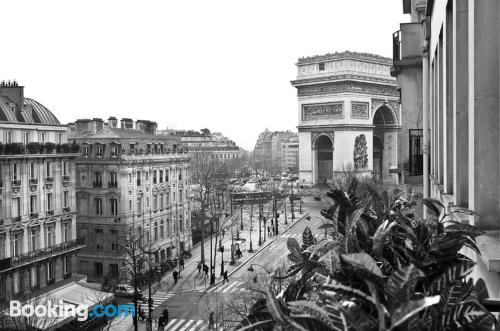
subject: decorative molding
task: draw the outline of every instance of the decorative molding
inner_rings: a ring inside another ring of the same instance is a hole
[[[311,148],[314,149],[314,145],[316,141],[316,139],[323,135],[327,136],[331,139],[332,143],[332,150],[334,147],[334,143],[335,141],[334,136],[334,132],[312,132],[311,138]]]
[[[397,100],[375,98],[371,98],[371,108],[372,114],[371,112],[372,117],[373,117],[375,110],[384,105],[387,104],[391,106],[392,110],[394,110],[397,120],[398,118],[398,112],[397,110],[399,106],[399,101]]]
[[[307,84],[322,83],[327,83],[347,81],[352,81],[357,82],[361,81],[368,84],[375,84],[379,85],[381,84],[389,86],[394,86],[396,89],[396,80],[394,79],[375,77],[367,73],[369,75],[364,75],[365,73],[361,74],[334,74],[327,76],[316,77],[310,78],[300,78],[296,80],[291,81],[291,85],[299,87]]]
[[[356,119],[369,119],[369,112],[368,107],[369,109],[369,103],[367,102],[358,102],[352,101],[351,104],[351,118]]]
[[[354,164],[356,169],[361,169],[366,168],[368,164],[367,145],[366,138],[364,134],[361,134],[355,138],[355,144],[354,148],[353,157]]]
[[[311,104],[302,104],[302,120],[304,121],[308,120],[312,120],[320,118],[333,119],[340,119],[344,118],[344,101],[338,102],[325,103]]]
[[[322,84],[318,84],[301,86],[297,86],[297,93],[298,97],[311,96],[329,94],[347,93],[347,92],[360,94],[379,95],[396,98],[400,96],[395,86],[372,84],[363,82],[351,81],[342,81],[338,82],[326,82]]]

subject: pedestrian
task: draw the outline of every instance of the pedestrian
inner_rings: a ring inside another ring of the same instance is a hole
[[[180,257],[179,260],[179,271],[181,271],[183,269],[184,261],[182,257]]]
[[[177,284],[178,277],[178,273],[177,270],[174,270],[173,275],[175,285],[176,284]]]
[[[215,278],[216,280],[215,274],[213,271],[211,275],[210,286],[215,286]]]
[[[269,236],[271,236],[271,230],[270,226],[267,226],[268,237]]]
[[[207,278],[208,278],[208,273],[209,269],[207,265],[205,263],[203,266],[203,270],[205,274],[204,277]]]
[[[198,274],[200,274],[202,266],[201,262],[197,264],[199,265],[197,266],[198,270]]]
[[[160,316],[158,323],[158,330],[163,331],[166,324],[163,316],[164,315]]]
[[[209,328],[213,328],[214,326],[214,313],[215,312],[211,311],[209,317]]]
[[[226,283],[230,282],[228,280],[228,272],[226,269],[223,274],[223,282],[228,282]]]
[[[167,308],[165,308],[162,312],[161,318],[162,317],[164,321],[165,326],[166,325],[168,324],[169,317],[169,313]]]

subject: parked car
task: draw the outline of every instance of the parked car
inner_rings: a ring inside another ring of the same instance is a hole
[[[114,292],[115,296],[133,298],[134,294],[134,288],[131,286],[127,284],[117,284]],[[139,300],[143,300],[144,297],[142,291],[139,289],[137,289],[138,297]]]

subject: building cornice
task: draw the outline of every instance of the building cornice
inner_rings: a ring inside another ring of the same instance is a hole
[[[315,84],[322,83],[329,83],[349,81],[354,81],[366,83],[370,83],[380,85],[397,86],[397,83],[395,79],[386,79],[370,76],[350,74],[344,74],[340,75],[332,75],[321,77],[310,78],[300,79],[290,81],[292,86],[298,86]]]

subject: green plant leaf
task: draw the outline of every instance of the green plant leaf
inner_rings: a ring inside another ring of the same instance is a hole
[[[445,223],[450,225],[445,226],[444,231],[447,232],[455,232],[462,233],[469,236],[473,237],[484,234],[484,231],[481,230],[475,226],[468,224],[461,223],[454,221],[445,221]]]
[[[396,270],[389,278],[386,284],[385,290],[386,294],[387,300],[392,306],[396,306],[403,302],[408,301],[413,294],[415,287],[418,282],[420,278],[424,277],[423,271],[421,271],[412,264],[401,268]]]
[[[446,269],[442,274],[431,283],[428,292],[431,295],[440,293],[448,286],[457,280],[459,280],[465,277],[472,272],[475,263],[468,261],[463,261]]]
[[[426,198],[422,199],[422,204],[423,204],[428,208],[437,216],[441,215],[440,214],[440,211],[438,207],[438,206],[442,208],[443,209],[445,208],[443,204],[439,201],[435,199],[429,198]]]
[[[364,252],[359,253],[345,254],[341,255],[342,259],[347,263],[356,269],[360,269],[365,270],[372,274],[381,278],[383,278],[383,275],[375,260],[371,256]]]
[[[440,300],[440,295],[435,295],[437,296],[426,297],[422,299],[409,301],[403,304],[391,314],[391,326],[390,330],[392,330],[403,323],[407,320],[427,307],[437,304]]]
[[[311,229],[307,226],[304,230],[302,235],[303,247],[305,249],[315,244],[316,243],[316,239],[312,233]]]
[[[340,310],[337,309],[336,314],[336,318],[335,322],[331,319],[328,313],[321,307],[315,303],[310,301],[304,300],[298,300],[296,301],[288,302],[289,308],[298,310],[300,313],[304,313],[310,315],[314,318],[318,320],[327,326],[332,330],[339,331],[347,331],[347,324],[345,318]],[[335,311],[330,310],[330,314]]]
[[[324,229],[333,228],[334,226],[334,224],[330,223],[323,223],[325,224],[321,224],[318,228],[319,229]]]
[[[390,231],[392,227],[396,224],[393,220],[393,222],[389,222],[389,220],[385,220],[377,229],[373,237],[373,245],[372,252],[375,257],[379,257],[382,256],[383,248],[385,244],[385,238]]]
[[[272,290],[271,285],[266,287],[266,295],[267,293],[266,303],[267,309],[275,321],[287,330],[307,331],[307,330],[284,313],[281,306],[281,302],[277,299]]]
[[[295,254],[301,255],[302,251],[302,249],[298,241],[294,238],[288,238],[287,241],[287,247],[290,252],[291,253],[297,255]]]

